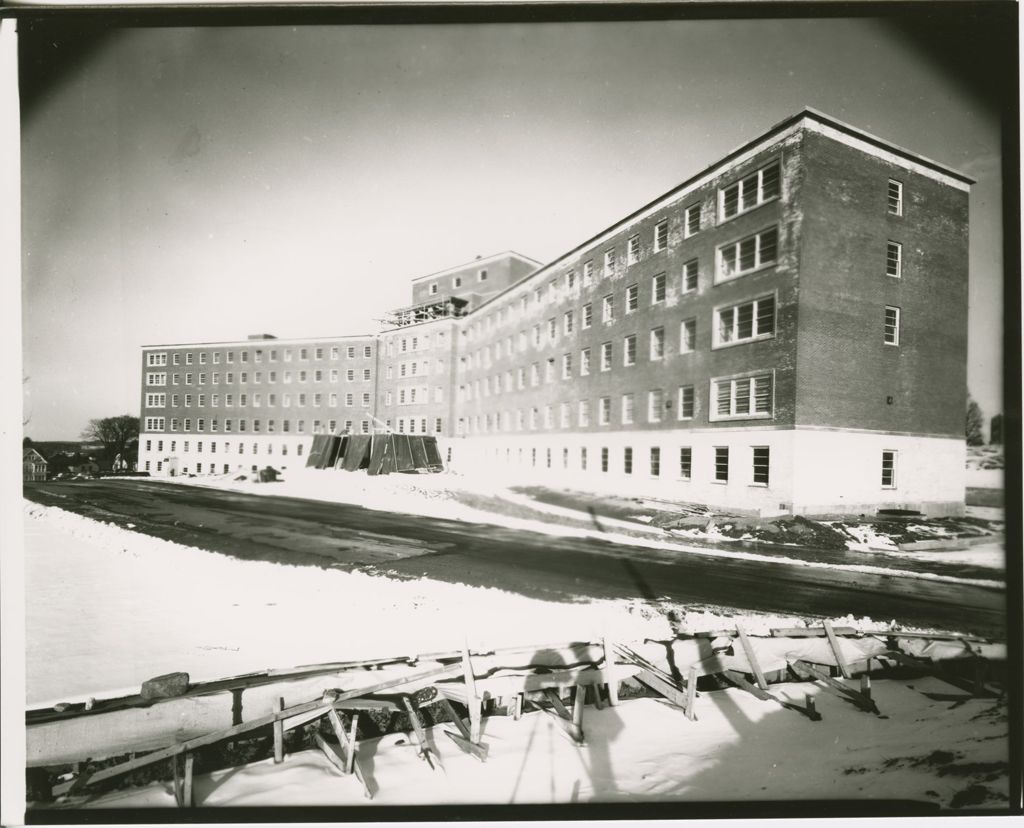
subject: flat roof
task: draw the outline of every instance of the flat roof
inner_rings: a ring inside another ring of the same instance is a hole
[[[543,263],[523,255],[511,250],[498,253],[489,256],[476,259],[466,263],[412,279],[411,282],[417,282],[428,279],[441,277],[448,274],[488,263],[500,258],[509,257],[513,257],[532,265],[539,267],[543,266]]]
[[[232,345],[263,347],[271,347],[278,344],[294,344],[320,342],[337,342],[345,340],[368,339],[373,340],[376,334],[363,334],[359,335],[350,335],[315,337],[306,337],[290,339],[280,339],[234,340],[222,341],[146,344],[139,346],[143,349],[166,348],[206,347]]]

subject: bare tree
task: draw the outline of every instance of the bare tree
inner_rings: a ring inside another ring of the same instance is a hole
[[[129,444],[138,437],[140,430],[140,418],[126,414],[120,416],[89,420],[89,424],[80,435],[84,440],[101,442],[104,447],[104,451],[108,458],[112,460],[119,454],[124,455]]]

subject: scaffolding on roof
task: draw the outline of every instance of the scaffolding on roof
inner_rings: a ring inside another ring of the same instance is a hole
[[[379,320],[385,327],[402,327],[438,319],[463,317],[468,311],[468,301],[454,296],[441,296],[429,302],[401,308],[391,311],[387,318]]]

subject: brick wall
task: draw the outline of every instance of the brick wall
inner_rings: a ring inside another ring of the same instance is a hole
[[[963,436],[965,407],[968,262],[968,193],[809,131],[804,140],[807,163],[798,201],[804,228],[800,249],[799,342],[797,352],[797,424],[956,436]],[[887,304],[901,309],[900,345],[885,345],[883,339],[884,309]],[[887,186],[890,178],[904,182],[904,216],[893,216],[887,213]],[[903,244],[902,278],[886,276],[886,249],[888,240]]]

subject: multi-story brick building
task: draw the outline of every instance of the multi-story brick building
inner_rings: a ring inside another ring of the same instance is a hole
[[[357,340],[379,356],[367,388],[375,400],[369,413],[394,430],[440,435],[444,455],[456,470],[527,476],[587,489],[623,491],[765,513],[859,512],[885,506],[954,513],[963,507],[969,178],[810,109],[783,122],[681,185],[544,266],[511,252],[413,281],[413,304],[394,313],[390,330]],[[199,421],[196,408],[170,406],[158,414],[146,405],[143,442],[199,439],[198,433],[167,428],[167,422]],[[199,345],[144,350],[146,381],[161,353],[199,352]],[[166,470],[157,452],[139,459],[154,471]],[[296,451],[311,428],[292,433]],[[254,399],[246,399],[245,418],[255,418]],[[320,408],[305,409],[307,424]]]

